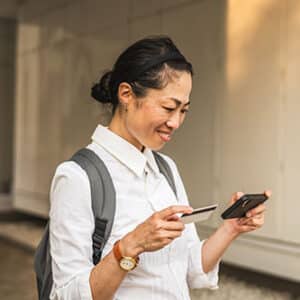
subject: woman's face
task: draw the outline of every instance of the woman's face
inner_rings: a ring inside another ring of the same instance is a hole
[[[187,72],[181,71],[183,72],[176,71],[171,81],[162,90],[152,89],[148,89],[146,96],[142,98],[134,98],[127,103],[127,110],[124,116],[125,131],[123,133],[127,135],[123,137],[135,146],[141,150],[144,146],[154,150],[158,150],[164,146],[166,142],[170,141],[176,129],[180,127],[184,120],[189,107],[190,99],[190,95],[192,87],[192,80],[191,75]]]

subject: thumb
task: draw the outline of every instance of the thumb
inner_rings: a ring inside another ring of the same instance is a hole
[[[233,194],[230,200],[230,204],[232,204],[242,197],[244,194],[243,192],[237,192]]]

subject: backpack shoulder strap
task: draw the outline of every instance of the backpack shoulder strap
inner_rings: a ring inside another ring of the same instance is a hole
[[[165,159],[164,160],[163,156],[154,151],[152,151],[157,164],[160,171],[166,178],[169,184],[177,198],[177,192],[174,177],[171,169],[169,165]]]
[[[116,192],[111,177],[107,168],[104,163],[94,151],[84,148],[75,153],[70,159],[80,165],[86,172],[90,182],[91,194],[92,208],[95,218],[95,228],[92,239],[93,239],[93,261],[95,265],[100,261],[103,249],[110,235],[115,215],[116,197]]]

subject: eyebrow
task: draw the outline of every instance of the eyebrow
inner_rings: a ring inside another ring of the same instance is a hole
[[[172,100],[177,104],[175,105],[180,106],[182,103],[182,101],[176,98],[172,97],[168,98]],[[184,106],[188,106],[190,103],[190,101],[189,101],[185,104],[184,105]]]

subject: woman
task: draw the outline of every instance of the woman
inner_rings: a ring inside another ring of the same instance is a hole
[[[218,264],[224,252],[231,242],[242,233],[254,230],[263,225],[265,206],[261,205],[250,211],[246,218],[226,220],[207,241],[200,241],[193,224],[184,226],[177,214],[192,212],[180,177],[175,164],[169,157],[163,156],[171,168],[176,183],[177,199],[165,178],[159,171],[151,150],[159,150],[172,138],[174,133],[182,124],[189,108],[193,73],[192,66],[179,51],[169,37],[159,36],[141,40],[132,45],[119,56],[112,70],[106,73],[92,89],[92,96],[99,102],[112,104],[113,116],[108,128],[98,125],[92,137],[92,142],[88,147],[101,157],[110,172],[116,191],[116,213],[111,235],[103,251],[103,259],[94,267],[92,260],[92,236],[94,224],[88,178],[84,171],[73,162],[64,162],[56,170],[51,189],[50,234],[53,277],[54,281],[51,295],[51,299],[175,299],[189,299],[189,288],[217,288],[218,276]],[[127,257],[128,266],[120,264],[120,257]],[[231,204],[240,197],[242,193],[236,193],[231,200]]]

